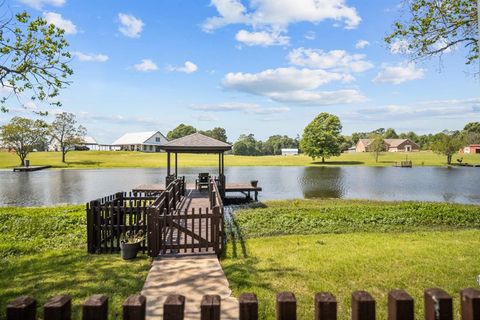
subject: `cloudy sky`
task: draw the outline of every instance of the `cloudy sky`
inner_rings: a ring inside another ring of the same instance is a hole
[[[461,128],[469,121],[480,121],[480,79],[473,77],[479,66],[464,66],[464,49],[456,48],[439,59],[413,63],[403,54],[404,44],[398,42],[389,48],[383,41],[394,20],[402,14],[401,0],[368,1],[336,0],[183,0],[168,1],[140,0],[6,0],[12,12],[26,10],[33,16],[41,16],[65,30],[73,55],[71,65],[75,73],[70,87],[62,92],[60,97],[64,110],[75,113],[80,121],[100,143],[110,143],[124,132],[158,130],[164,133],[183,122],[204,130],[218,126],[226,127],[229,140],[234,141],[241,133],[253,133],[262,140],[273,134],[301,135],[305,125],[317,114],[324,111],[333,113],[341,117],[345,134],[391,126],[400,132],[412,130],[422,133]],[[0,115],[0,123],[5,123],[11,116],[30,114],[10,104],[11,113]]]

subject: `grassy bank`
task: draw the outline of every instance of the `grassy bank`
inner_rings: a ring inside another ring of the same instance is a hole
[[[396,288],[406,289],[415,299],[415,312],[418,319],[423,317],[423,290],[430,287],[442,287],[454,297],[456,318],[459,318],[458,290],[468,287],[477,287],[476,276],[480,273],[478,267],[480,236],[480,206],[421,203],[403,203],[335,200],[289,201],[268,202],[264,208],[242,210],[236,213],[233,224],[234,240],[229,242],[222,264],[235,295],[245,292],[254,292],[259,296],[261,319],[274,319],[275,309],[275,293],[282,291],[293,291],[298,299],[298,317],[302,319],[312,318],[313,312],[313,297],[315,292],[329,291],[336,295],[339,302],[339,319],[349,319],[351,292],[355,290],[367,290],[377,299],[378,319],[385,319],[388,290]]]
[[[2,268],[2,277],[0,277],[0,318],[4,318],[6,303],[20,295],[33,295],[39,302],[38,315],[43,313],[41,306],[50,297],[60,294],[69,294],[74,298],[73,319],[79,319],[81,311],[79,307],[88,296],[99,293],[108,295],[111,318],[121,318],[121,305],[126,297],[141,290],[150,265],[149,259],[144,255],[133,261],[124,261],[117,254],[109,255],[89,255],[86,251],[86,227],[84,206],[61,206],[59,207],[31,208],[16,208],[8,207],[0,208],[0,261]]]
[[[226,166],[308,166],[315,165],[336,166],[355,165],[378,166],[391,166],[396,162],[404,160],[408,157],[415,166],[440,166],[446,164],[446,158],[432,152],[424,151],[411,153],[382,153],[377,164],[371,153],[347,153],[337,157],[330,158],[323,164],[304,155],[294,156],[261,156],[257,157],[249,156],[238,156],[228,155],[225,159]],[[57,168],[110,168],[133,167],[150,167],[154,168],[166,166],[166,153],[152,153],[111,151],[79,151],[67,153],[67,163],[62,163],[60,152],[39,152],[31,153],[28,157],[33,165],[51,165]],[[218,155],[182,154],[179,158],[179,165],[183,167],[218,167]],[[0,168],[9,168],[19,165],[18,157],[13,153],[0,152]],[[465,163],[480,163],[480,155],[456,155],[463,158]]]

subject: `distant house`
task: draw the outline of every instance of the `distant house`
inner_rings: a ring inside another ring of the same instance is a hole
[[[414,142],[409,139],[384,139],[385,145],[385,149],[389,152],[407,152],[420,151],[420,146]],[[360,139],[357,143],[356,148],[356,152],[370,152],[369,147],[373,140],[371,139]]]
[[[471,144],[471,145],[463,147],[460,151],[461,154],[480,154],[480,144]]]
[[[86,147],[90,150],[99,150],[99,146],[97,142],[94,137],[89,136],[85,136],[82,140],[83,140],[82,143],[81,143],[78,145],[82,147]]]
[[[120,150],[132,151],[155,152],[161,152],[160,146],[164,144],[168,141],[164,135],[158,131],[150,131],[148,132],[143,132],[127,133],[122,136],[113,143],[113,146],[116,146],[120,148]]]
[[[77,144],[74,148],[76,150],[100,150],[100,147],[94,137],[88,136],[86,136],[82,138],[82,142]],[[60,151],[61,148],[60,143],[57,139],[53,138],[52,138],[48,144],[48,146],[47,150],[50,151]]]
[[[283,156],[292,155],[298,155],[298,148],[283,148],[281,149],[281,153]]]

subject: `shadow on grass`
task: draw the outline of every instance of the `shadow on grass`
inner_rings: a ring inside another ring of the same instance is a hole
[[[69,294],[73,297],[72,319],[79,319],[81,315],[81,305],[91,294],[106,294],[109,298],[109,308],[110,318],[120,318],[122,302],[130,295],[137,293],[141,290],[150,265],[148,258],[144,255],[133,261],[124,261],[117,255],[90,255],[82,250],[63,250],[59,251],[50,251],[27,256],[11,257],[2,262],[2,276],[0,280],[0,318],[5,318],[6,304],[21,295],[29,295],[37,299],[37,314],[43,314],[42,306],[52,296],[63,294]]]
[[[333,165],[346,165],[344,166],[353,165],[361,165],[365,164],[364,162],[360,161],[327,161],[323,162],[319,161],[316,161],[311,163],[311,164],[318,165],[326,165],[324,166]]]

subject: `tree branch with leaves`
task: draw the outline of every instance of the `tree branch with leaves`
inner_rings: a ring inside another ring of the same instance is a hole
[[[28,13],[22,12],[0,23],[0,85],[4,93],[0,99],[0,110],[8,113],[7,102],[11,97],[15,97],[22,106],[26,105],[25,99],[34,102],[46,103],[51,106],[61,106],[60,101],[56,100],[61,89],[69,85],[68,77],[73,74],[73,70],[68,66],[71,56],[67,49],[69,45],[64,36],[65,31],[39,17],[32,19]]]
[[[76,146],[84,142],[86,131],[85,127],[76,125],[77,122],[74,114],[70,113],[63,112],[56,115],[56,119],[51,123],[49,132],[52,138],[52,142],[57,142],[59,146],[60,150],[62,154],[62,162],[65,162],[66,155],[69,151],[73,150]]]

